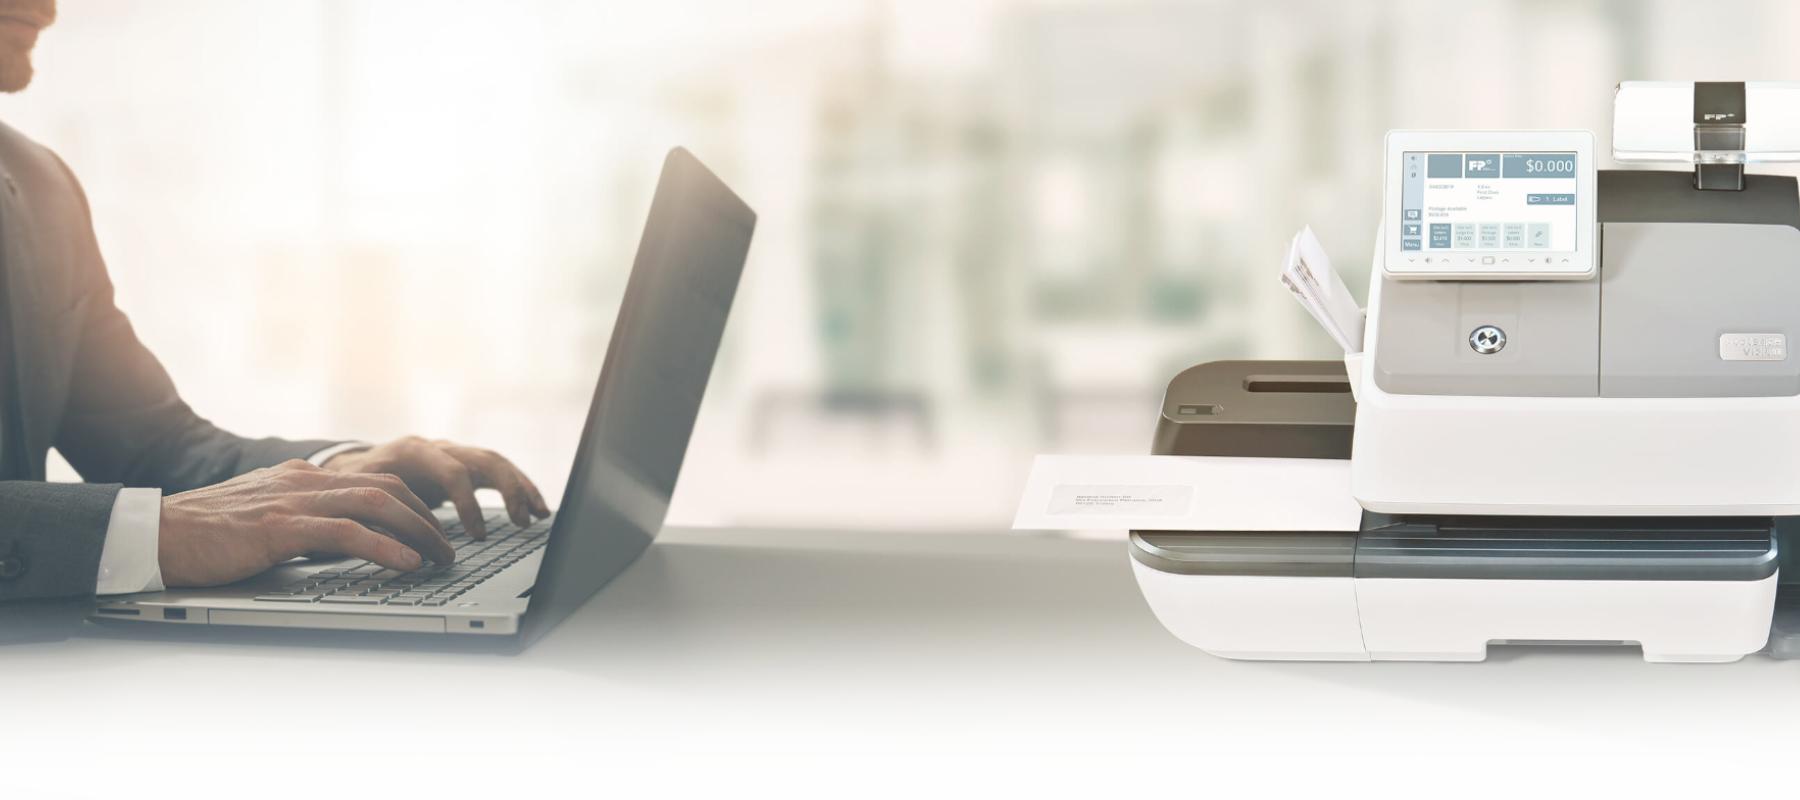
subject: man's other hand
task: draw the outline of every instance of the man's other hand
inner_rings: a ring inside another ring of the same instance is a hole
[[[466,531],[476,540],[487,536],[483,514],[474,495],[477,488],[493,488],[501,494],[511,521],[522,527],[530,524],[532,517],[545,518],[551,513],[538,488],[509,460],[492,451],[441,441],[430,441],[416,437],[407,437],[368,449],[340,454],[325,462],[325,469],[352,473],[396,475],[430,507],[437,507],[447,500],[453,504]]]
[[[314,553],[342,554],[366,559],[399,571],[422,567],[422,558],[450,564],[456,556],[427,505],[396,476],[347,474],[320,469],[298,459],[271,468],[259,469],[220,484],[168,496],[163,501],[159,534],[159,560],[165,585],[172,587],[220,585],[246,578],[293,558]]]

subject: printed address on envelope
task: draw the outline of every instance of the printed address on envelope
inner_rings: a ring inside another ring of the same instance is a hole
[[[1059,485],[1054,488],[1048,510],[1053,514],[1071,514],[1153,516],[1181,516],[1187,513],[1193,499],[1194,487],[1182,485]]]

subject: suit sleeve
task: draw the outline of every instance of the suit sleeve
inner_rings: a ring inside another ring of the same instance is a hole
[[[114,485],[52,483],[33,481],[0,481],[0,646],[36,642],[60,641],[77,632],[92,608],[97,568],[113,502],[121,487]]]
[[[90,596],[94,593],[101,553],[118,485],[52,483],[29,481],[0,481],[0,604],[18,600],[38,600]]]
[[[73,191],[80,197],[83,264],[88,292],[63,417],[53,444],[87,482],[159,488],[169,494],[214,484],[255,469],[309,456],[335,442],[241,438],[201,418],[180,398],[167,371],[139,339],[114,299],[114,289],[95,244],[87,203],[73,174],[58,161]],[[95,529],[96,552],[106,522],[103,518]]]

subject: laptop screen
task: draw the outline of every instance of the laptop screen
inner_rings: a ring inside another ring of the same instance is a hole
[[[642,553],[664,522],[747,255],[756,219],[753,211],[685,149],[676,148],[667,156],[626,288],[569,480],[525,617],[524,638],[533,639],[576,608]]]

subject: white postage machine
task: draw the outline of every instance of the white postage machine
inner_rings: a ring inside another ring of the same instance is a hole
[[[1784,516],[1800,515],[1800,358],[1789,357],[1790,337],[1800,334],[1800,192],[1793,177],[1744,173],[1746,162],[1800,159],[1800,83],[1621,83],[1614,98],[1614,159],[1680,163],[1679,169],[1598,170],[1593,134],[1585,131],[1394,131],[1387,136],[1383,202],[1364,321],[1337,313],[1339,341],[1362,344],[1343,361],[1249,361],[1204,363],[1175,376],[1164,399],[1153,452],[1228,470],[1231,459],[1312,464],[1305,491],[1352,498],[1355,510],[1305,525],[1131,532],[1132,567],[1153,612],[1177,637],[1219,656],[1253,659],[1481,661],[1492,643],[1572,642],[1636,645],[1648,661],[1730,662],[1768,646],[1776,607]],[[1307,305],[1323,321],[1328,298]]]

